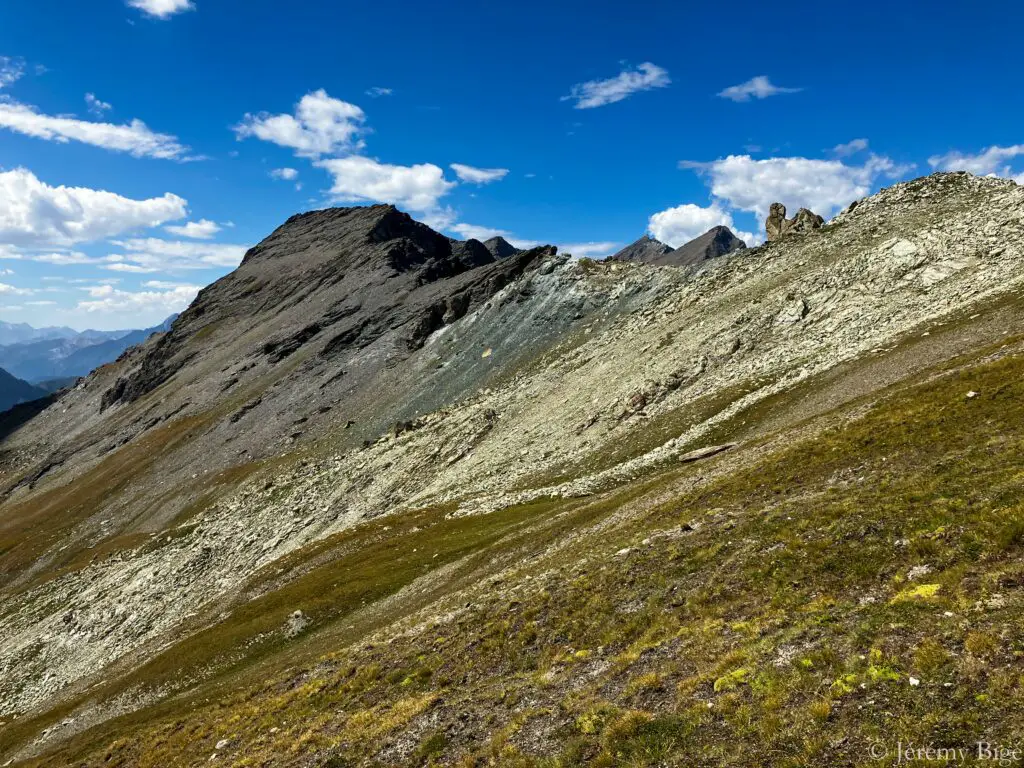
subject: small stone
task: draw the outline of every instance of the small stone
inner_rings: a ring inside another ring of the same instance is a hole
[[[909,677],[909,683],[912,687],[916,687],[920,685],[920,680],[914,677]]]
[[[972,399],[978,396],[980,394],[974,390],[970,390],[966,395],[967,399]]]
[[[216,743],[215,748],[217,750],[221,750],[226,748],[230,744],[230,740],[226,739],[222,739]]]

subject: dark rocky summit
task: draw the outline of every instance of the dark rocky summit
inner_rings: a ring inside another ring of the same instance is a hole
[[[824,218],[806,208],[800,208],[794,218],[786,220],[786,207],[781,203],[771,203],[769,215],[766,221],[766,233],[768,241],[773,241],[787,235],[801,233],[820,228],[824,223]]]
[[[745,243],[734,235],[728,227],[717,226],[702,235],[673,250],[670,246],[646,235],[609,258],[610,261],[642,263],[660,266],[671,266],[682,267],[693,266],[746,247]]]
[[[546,250],[518,251],[499,261],[479,240],[456,241],[439,234],[389,205],[320,210],[294,216],[246,254],[239,268],[207,288],[143,357],[139,365],[104,394],[103,407],[135,400],[154,390],[199,354],[209,357],[221,344],[232,344],[244,333],[262,325],[264,332],[235,377],[262,363],[273,367],[303,349],[316,350],[314,355],[304,360],[305,379],[327,374],[330,362],[367,347],[385,335],[394,336],[388,356],[391,360],[419,347],[429,334],[464,315],[530,266]],[[194,339],[210,333],[211,341],[197,350]],[[230,326],[238,333],[223,334]]]
[[[497,236],[482,242],[484,247],[490,252],[495,259],[502,259],[522,253],[522,249],[517,248],[502,237]]]
[[[656,260],[672,251],[672,247],[645,234],[633,243],[611,256],[606,260],[622,262],[655,263]]]
[[[676,266],[691,266],[746,248],[746,244],[733,233],[728,227],[720,225],[712,228],[707,232],[664,256],[660,261],[656,262]]]

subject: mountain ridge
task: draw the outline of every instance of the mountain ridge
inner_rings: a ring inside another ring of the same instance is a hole
[[[745,243],[734,235],[728,227],[719,225],[712,228],[705,233],[675,248],[646,235],[608,258],[612,262],[641,263],[658,266],[693,267],[711,259],[723,256],[746,247]]]

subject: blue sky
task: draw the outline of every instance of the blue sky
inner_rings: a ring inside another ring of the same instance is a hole
[[[675,246],[721,222],[755,243],[769,202],[808,206],[825,215],[893,181],[949,167],[1024,178],[1024,134],[1019,43],[1024,7],[1014,3],[865,3],[852,7],[771,10],[770,4],[647,2],[393,3],[248,0],[51,0],[0,4],[0,320],[110,329],[151,325],[188,304],[196,291],[235,266],[244,251],[297,211],[337,204],[391,202],[455,237],[503,233],[515,243],[554,242],[578,255],[603,256],[648,231]]]

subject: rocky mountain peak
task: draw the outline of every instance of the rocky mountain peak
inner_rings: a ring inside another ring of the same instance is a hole
[[[521,249],[517,248],[500,236],[495,236],[483,242],[484,247],[493,255],[495,259],[503,259],[521,252]]]
[[[646,234],[607,259],[610,261],[648,263],[656,263],[657,259],[673,250],[670,246]]]
[[[551,252],[547,250],[517,251],[499,261],[482,242],[452,240],[389,204],[319,210],[293,216],[251,250],[237,269],[204,289],[166,334],[142,351],[137,360],[103,395],[101,408],[134,401],[182,374],[194,370],[198,359],[217,359],[227,375],[222,392],[233,390],[242,381],[267,376],[278,380],[274,366],[299,352],[305,367],[295,377],[315,389],[311,401],[329,400],[331,392],[341,387],[338,366],[351,355],[370,347],[380,348],[379,356],[359,367],[368,380],[379,366],[391,366],[422,345],[433,332],[464,315]],[[211,391],[199,399],[209,403],[221,399],[221,393]]]
[[[664,263],[676,266],[691,266],[746,248],[746,244],[740,239],[726,226],[718,225],[707,231],[707,232],[666,255]]]
[[[704,261],[721,256],[746,247],[745,243],[734,235],[728,227],[717,226],[676,249],[649,236],[645,235],[613,256],[608,260],[633,262],[662,266],[687,267],[696,265]]]

